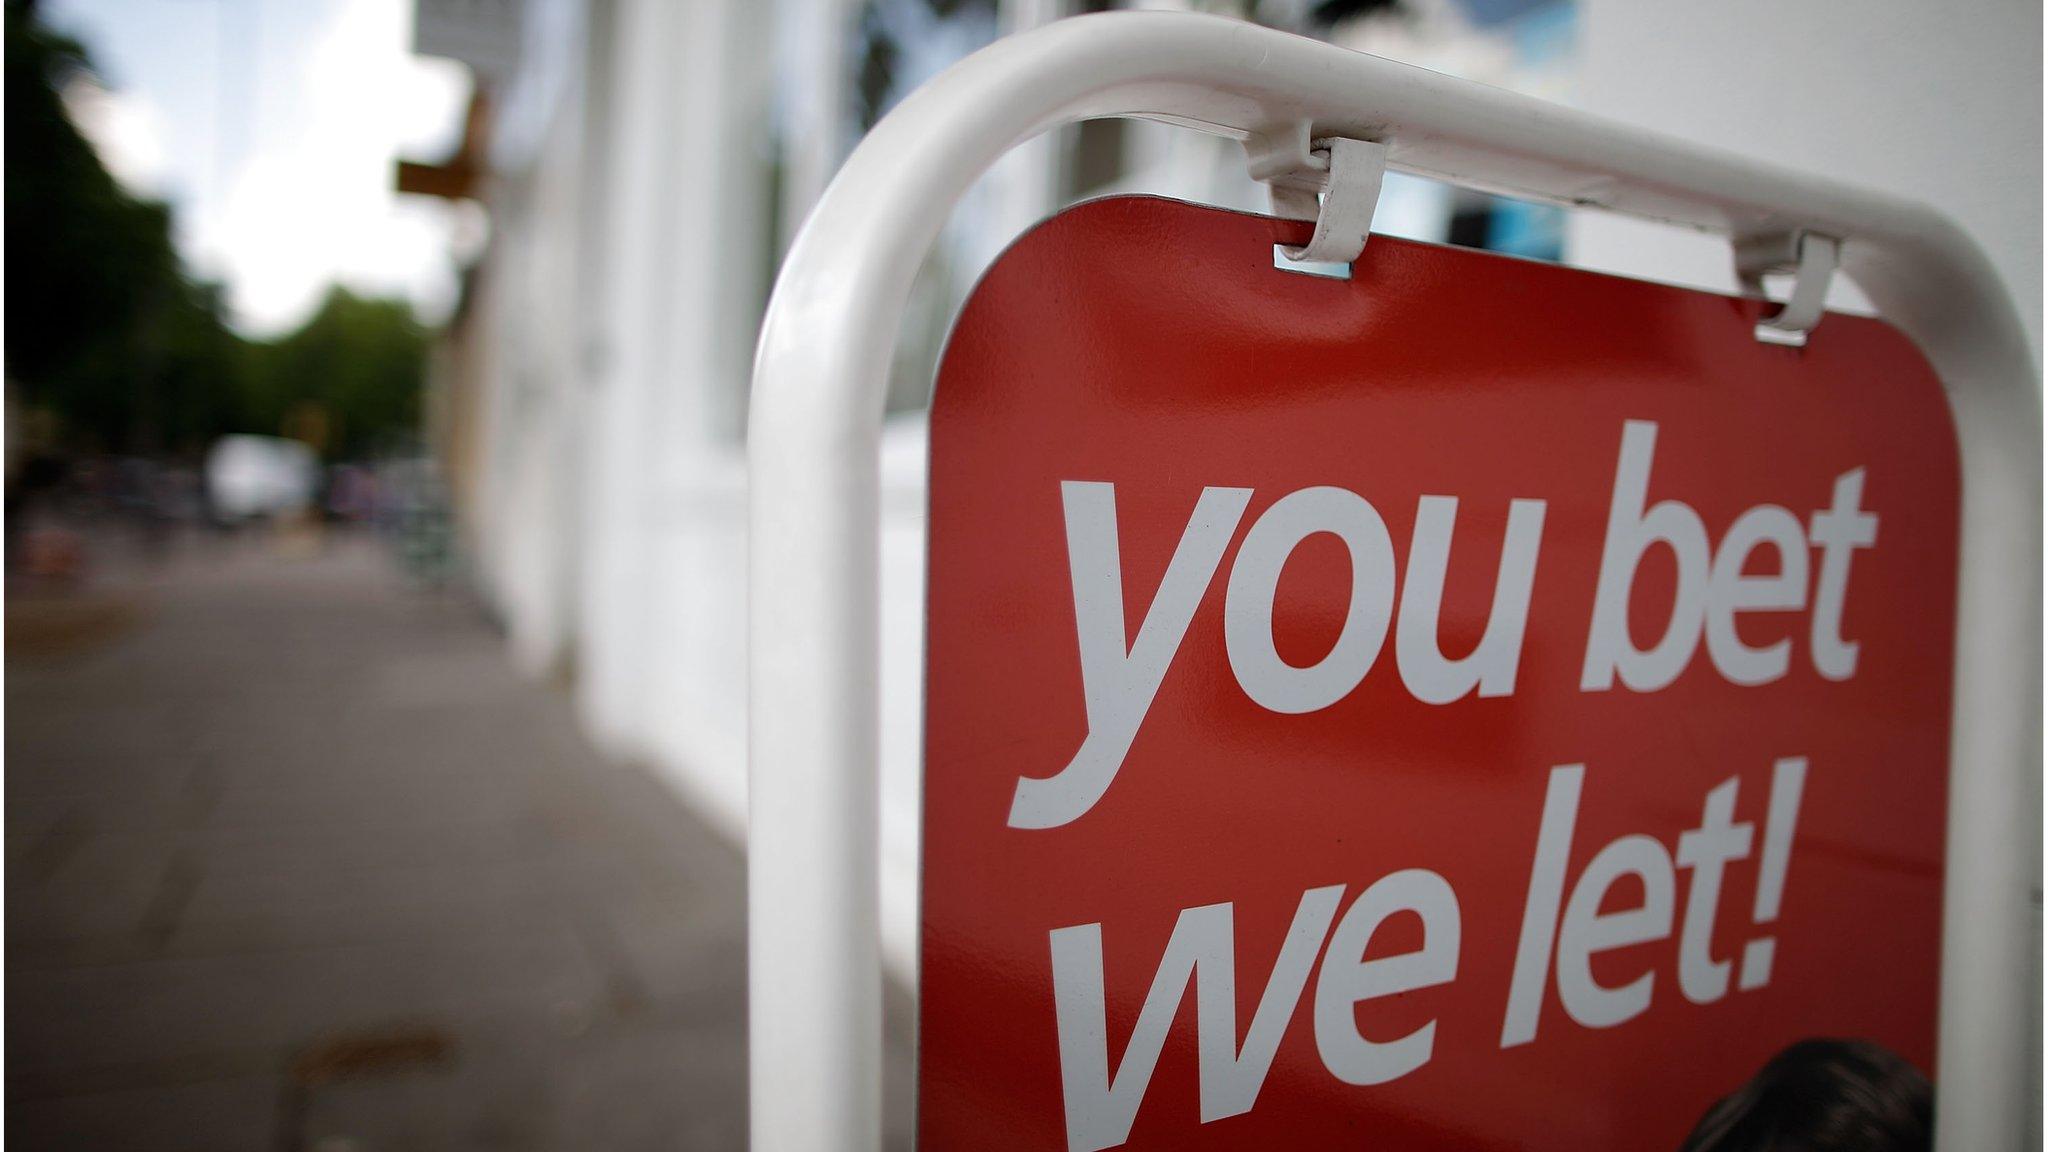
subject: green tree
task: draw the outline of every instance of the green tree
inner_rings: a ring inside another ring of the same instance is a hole
[[[224,421],[233,421],[245,350],[223,324],[218,291],[187,282],[173,245],[168,207],[129,196],[115,181],[68,115],[61,91],[92,70],[83,46],[40,25],[31,4],[10,0],[6,7],[5,80],[6,369],[29,407],[54,410],[74,447],[145,451],[191,449]]]
[[[361,455],[392,433],[417,425],[427,336],[404,302],[364,299],[337,287],[299,330],[271,344],[247,343],[227,328],[221,288],[189,279],[175,251],[168,207],[136,199],[120,188],[68,115],[61,92],[92,68],[83,46],[42,26],[29,2],[7,0],[5,54],[6,370],[26,406],[55,413],[68,449],[91,451],[194,454],[228,432],[284,433],[295,414],[316,411],[328,426],[320,448],[331,455]]]
[[[331,289],[318,309],[298,330],[257,352],[255,382],[250,407],[253,418],[274,428],[283,427],[296,411],[315,405],[329,423],[326,451],[339,456],[363,456],[393,436],[418,427],[428,335],[403,301],[366,299],[337,286]]]

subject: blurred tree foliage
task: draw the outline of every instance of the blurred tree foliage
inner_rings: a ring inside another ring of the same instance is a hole
[[[328,420],[325,449],[345,455],[358,455],[392,436],[417,426],[427,336],[404,301],[364,299],[338,287],[331,289],[318,310],[300,329],[272,344],[253,346],[249,415],[258,426],[271,429],[288,428],[293,415],[312,406]]]
[[[384,438],[417,425],[427,336],[405,303],[362,299],[336,287],[301,329],[273,343],[247,342],[227,327],[221,288],[187,277],[175,250],[168,206],[136,199],[115,181],[71,119],[61,93],[91,72],[85,48],[39,23],[32,3],[7,0],[5,32],[5,369],[24,407],[54,413],[65,448],[70,451],[195,454],[224,432],[293,432],[317,412],[322,451],[334,456],[361,455]]]

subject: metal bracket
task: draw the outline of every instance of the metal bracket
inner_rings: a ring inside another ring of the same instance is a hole
[[[1746,294],[1765,297],[1763,277],[1772,272],[1790,272],[1796,277],[1790,297],[1775,313],[1759,320],[1755,332],[1760,342],[1803,347],[1808,335],[1822,318],[1828,287],[1839,260],[1839,240],[1800,229],[1739,238],[1733,245],[1737,278]]]
[[[1277,130],[1251,133],[1244,141],[1250,175],[1268,185],[1275,213],[1290,219],[1315,221],[1313,237],[1306,246],[1281,248],[1289,259],[1306,262],[1350,264],[1362,253],[1372,222],[1385,170],[1388,147],[1383,143],[1339,137],[1311,139],[1309,122],[1299,120]]]

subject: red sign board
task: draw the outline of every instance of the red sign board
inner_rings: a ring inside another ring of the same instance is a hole
[[[931,418],[929,606],[918,1100],[923,1148],[1679,1148],[1713,1103],[1736,1094],[1717,1122],[1768,1122],[1783,1098],[1756,1087],[1804,1054],[1897,1094],[1933,1075],[1958,517],[1958,455],[1941,386],[1910,342],[1876,320],[1830,315],[1801,350],[1756,341],[1757,303],[1375,236],[1346,282],[1272,267],[1272,245],[1304,241],[1304,226],[1149,198],[1083,204],[1032,231],[995,264],[964,310],[941,367]]]

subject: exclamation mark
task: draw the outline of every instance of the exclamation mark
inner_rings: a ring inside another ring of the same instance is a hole
[[[1807,764],[1805,757],[1787,757],[1776,760],[1775,764],[1752,918],[1760,925],[1774,921],[1778,917]],[[1766,985],[1770,978],[1776,939],[1766,936],[1751,940],[1744,949],[1737,987],[1746,991]]]

